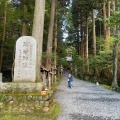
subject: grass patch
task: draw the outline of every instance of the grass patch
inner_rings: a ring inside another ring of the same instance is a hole
[[[33,111],[32,113],[28,113],[28,112],[21,113],[16,111],[17,112],[6,111],[2,112],[4,111],[0,111],[1,112],[0,115],[0,120],[56,120],[59,115],[61,110],[60,111],[60,107],[57,103],[53,103],[50,107],[49,111],[48,112],[44,112],[42,109],[40,110]]]
[[[101,84],[101,87],[102,85],[105,89],[112,90],[112,87],[107,85]]]

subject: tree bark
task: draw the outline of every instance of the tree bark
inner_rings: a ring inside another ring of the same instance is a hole
[[[83,26],[81,26],[82,30],[81,28],[81,52],[82,64],[82,72],[84,73],[85,72],[84,61],[84,57],[85,51],[84,53],[85,49],[85,45],[84,40],[85,42],[85,36]]]
[[[113,70],[113,78],[112,87],[115,88],[113,87],[117,88],[118,87],[117,78],[117,70],[118,56],[118,41],[115,42],[114,53],[114,57]]]
[[[51,7],[50,20],[49,28],[48,39],[47,47],[46,56],[46,69],[50,70],[51,68],[51,58],[52,50],[53,36],[54,22],[55,12],[56,0],[52,0]]]
[[[110,48],[110,27],[108,26],[107,25],[106,27],[106,36],[107,46],[107,50],[111,49]],[[110,15],[110,1],[107,1],[107,9],[108,7],[107,12],[107,16],[109,19]],[[108,19],[107,24],[108,25],[110,24],[110,19],[109,21]]]
[[[80,36],[79,32],[79,28],[78,26],[77,35],[77,47],[78,55],[80,55]]]
[[[54,49],[54,75],[55,73],[54,77],[56,83],[56,73],[57,59],[57,24],[58,20],[57,22],[57,16],[58,12],[56,8],[56,14],[55,27],[55,33],[54,46],[55,46]],[[57,4],[57,0],[56,1],[56,6]]]
[[[2,40],[2,44],[0,50],[0,73],[2,71],[2,67],[3,57],[3,52],[5,40],[6,30],[6,13],[7,5],[7,1],[5,4],[4,18],[3,25],[3,29]]]
[[[114,11],[115,14],[115,2],[116,1],[112,0],[112,8]],[[111,34],[115,35],[116,29],[116,24],[113,30],[113,33]]]
[[[119,44],[118,41],[115,41],[114,52],[113,50],[114,54],[113,53],[114,57],[113,68],[113,76],[112,87],[114,88],[118,88],[117,76],[117,72],[118,60],[118,48]],[[119,30],[119,25],[117,25],[115,31],[116,29],[116,34],[118,35],[120,31]],[[120,11],[120,7],[118,6],[116,11]],[[120,2],[117,2],[118,5],[120,5]],[[117,39],[119,39],[118,37]]]
[[[85,51],[86,55],[86,66],[87,64],[86,68],[87,66],[86,72],[89,73],[89,65],[88,52],[88,33],[89,35],[88,30],[88,15],[86,18],[86,53]]]
[[[84,58],[84,39],[85,39],[83,26],[81,24],[81,57]]]
[[[24,11],[23,15],[24,13],[23,20],[22,32],[22,36],[26,36],[27,34],[27,22],[26,17],[28,9],[28,4],[27,6],[28,0],[25,0],[24,3],[24,9],[23,7]]]
[[[42,53],[43,39],[44,22],[44,18],[45,4],[45,0],[35,0],[35,7],[34,16],[33,27],[32,36],[36,39],[37,43],[37,54],[36,58],[37,57],[36,72],[37,72],[36,77],[36,82],[39,81],[40,81],[40,73],[41,61]]]
[[[107,3],[103,2],[103,18],[106,19],[106,4]],[[106,40],[106,23],[104,23],[104,36]]]
[[[93,8],[92,14],[93,28],[93,52],[94,58],[96,55],[96,30],[95,19],[94,14],[94,10]],[[95,67],[94,70],[95,73],[94,73],[97,78],[99,76],[99,72],[97,67]],[[106,26],[105,27],[106,29]]]
[[[108,19],[110,16],[110,1],[107,2],[108,6]],[[110,27],[108,25],[107,30],[108,35],[107,33],[108,40],[110,37]],[[110,20],[108,20],[108,24],[110,24]]]
[[[95,21],[94,12],[94,8],[92,12],[94,13],[92,15],[93,19],[92,17],[93,23],[93,55],[96,56],[96,36],[95,25]]]

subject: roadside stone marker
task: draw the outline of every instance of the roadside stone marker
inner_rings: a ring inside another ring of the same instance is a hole
[[[17,40],[16,45],[15,61],[14,72],[14,82],[35,82],[36,78],[36,41],[33,37],[29,36],[25,36],[21,37]]]

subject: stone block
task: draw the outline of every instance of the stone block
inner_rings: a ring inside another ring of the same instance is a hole
[[[10,94],[10,91],[14,91],[14,93],[23,93],[23,89],[25,89],[26,88],[29,93],[33,93],[34,91],[32,90],[36,89],[40,90],[35,92],[37,92],[41,91],[43,86],[43,83],[16,83],[12,82],[10,83],[2,83],[2,86],[1,91],[9,91]]]
[[[39,96],[38,99],[38,101],[42,101],[42,96]]]
[[[48,107],[49,105],[49,101],[45,101],[45,107]]]
[[[49,107],[45,107],[44,106],[43,111],[48,112],[49,111]]]

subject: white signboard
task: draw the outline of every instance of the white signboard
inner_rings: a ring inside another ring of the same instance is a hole
[[[72,58],[73,57],[70,56],[66,57],[66,61],[72,62]]]

